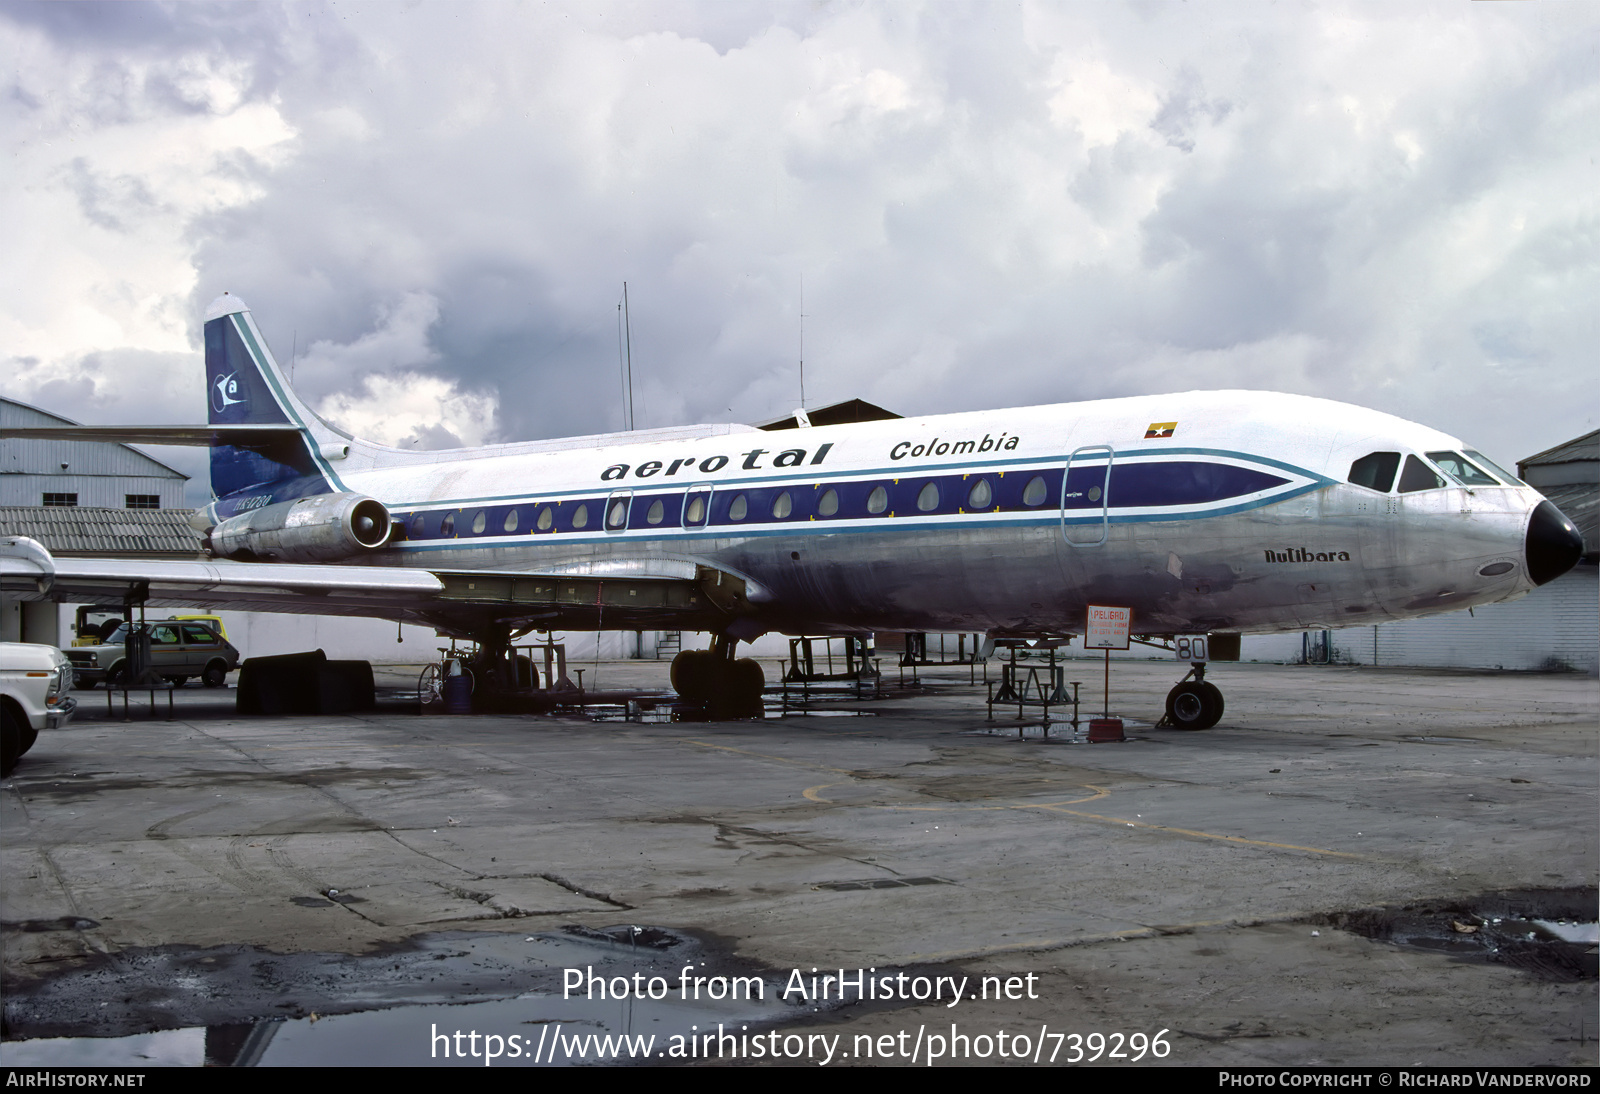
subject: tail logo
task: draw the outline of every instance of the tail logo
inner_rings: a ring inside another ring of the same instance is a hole
[[[230,406],[236,405],[247,406],[248,398],[239,386],[236,372],[223,376],[218,376],[213,384],[212,397],[212,407],[220,415]]]

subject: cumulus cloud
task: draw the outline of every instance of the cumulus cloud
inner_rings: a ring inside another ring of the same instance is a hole
[[[355,431],[410,445],[556,435],[621,426],[616,302],[629,282],[638,424],[773,418],[797,404],[802,278],[808,401],[862,396],[910,414],[1203,387],[1265,386],[1363,402],[1465,435],[1505,462],[1595,426],[1592,355],[1600,281],[1600,205],[1592,179],[1600,89],[1590,47],[1600,16],[1587,6],[1207,6],[690,4],[253,6],[75,4],[0,8],[0,39],[18,60],[0,120],[16,154],[0,221],[26,262],[7,265],[0,351],[35,360],[30,391],[77,380],[87,355],[129,348],[180,355],[154,368],[197,371],[198,313],[223,288],[242,295],[309,398]]]

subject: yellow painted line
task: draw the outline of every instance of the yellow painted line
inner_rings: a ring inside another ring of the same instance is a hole
[[[855,772],[805,761],[770,755],[693,739],[687,739],[687,743],[710,749],[725,751],[760,759],[855,777]]]
[[[1145,822],[1069,809],[1063,807],[1107,797],[1111,792],[1105,788],[1085,784],[1085,788],[1096,792],[1087,797],[1058,802],[1034,803],[1012,803],[991,806],[943,805],[882,805],[875,808],[903,811],[955,811],[967,812],[1038,809],[1114,824],[1121,826],[1175,834],[1195,838],[1280,850],[1288,850],[1349,859],[1365,859],[1365,855],[1307,846],[1251,839]],[[809,788],[802,793],[805,798],[824,804],[836,804],[820,796],[819,792],[840,783],[828,783]]]
[[[1060,808],[1053,805],[1042,805],[1037,807],[1065,814],[1117,824],[1123,826],[1178,834],[1191,837],[1274,849],[1298,851],[1322,855],[1355,859],[1362,859],[1368,856],[1359,854],[1305,846],[1249,839],[1175,827],[1148,823]]]

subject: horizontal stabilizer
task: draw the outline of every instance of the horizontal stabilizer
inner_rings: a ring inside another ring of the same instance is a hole
[[[0,438],[85,441],[110,443],[208,447],[219,445],[249,446],[250,442],[284,438],[301,432],[301,426],[284,424],[221,425],[82,426],[24,427],[0,428]]]

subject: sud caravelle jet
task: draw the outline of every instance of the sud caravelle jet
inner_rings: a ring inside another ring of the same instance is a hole
[[[135,589],[150,602],[377,617],[420,623],[475,640],[502,660],[513,636],[537,629],[680,629],[712,632],[712,649],[683,651],[672,666],[678,690],[695,699],[729,692],[759,702],[760,667],[733,658],[735,645],[764,633],[983,632],[991,637],[1054,640],[1083,633],[1089,604],[1130,607],[1135,634],[1227,636],[1373,624],[1517,598],[1572,568],[1583,550],[1577,528],[1540,494],[1454,437],[1383,413],[1318,398],[1250,391],[1196,392],[772,431],[726,423],[419,453],[358,440],[319,418],[288,387],[245,303],[226,294],[211,305],[204,325],[209,426],[10,429],[5,435],[210,446],[214,502],[196,515],[214,561],[55,560],[30,540],[0,548],[0,581],[19,598],[116,599]],[[1201,671],[1168,695],[1170,721],[1190,729],[1215,724],[1223,699]]]

